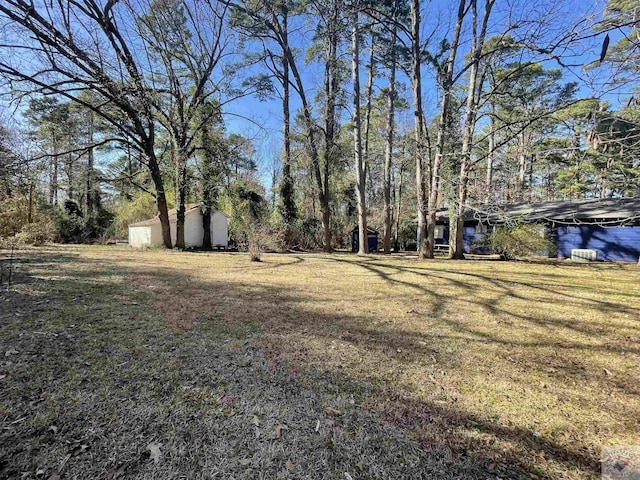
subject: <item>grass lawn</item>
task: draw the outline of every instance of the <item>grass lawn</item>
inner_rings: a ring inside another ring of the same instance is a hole
[[[274,479],[279,478],[391,479],[432,478],[598,478],[601,445],[640,445],[640,269],[637,265],[418,260],[411,256],[265,255],[261,263],[251,263],[245,254],[135,251],[125,247],[77,247],[44,247],[19,251],[14,287],[0,294],[0,478]]]

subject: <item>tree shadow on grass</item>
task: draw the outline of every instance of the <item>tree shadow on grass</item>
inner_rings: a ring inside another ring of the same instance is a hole
[[[277,478],[342,478],[344,471],[375,478],[467,478],[553,476],[537,459],[544,458],[568,471],[575,469],[590,477],[597,469],[595,453],[580,445],[563,446],[528,429],[506,426],[463,410],[454,403],[421,402],[390,383],[374,386],[348,373],[326,373],[319,365],[277,362],[278,355],[265,357],[252,346],[261,328],[281,339],[272,347],[286,351],[288,342],[302,337],[325,338],[351,344],[359,351],[383,357],[401,349],[401,359],[412,363],[435,353],[440,363],[455,370],[458,351],[448,354],[438,348],[439,337],[388,327],[384,334],[365,316],[323,313],[306,309],[304,294],[273,286],[199,280],[187,272],[168,268],[130,266],[115,260],[74,259],[79,268],[68,271],[64,281],[40,285],[41,291],[49,289],[55,300],[43,327],[33,313],[13,323],[2,343],[15,346],[22,365],[7,399],[17,401],[2,442],[15,447],[3,451],[1,468],[31,468],[30,454],[42,462],[65,457],[64,441],[84,440],[91,425],[92,458],[79,456],[69,467],[69,474],[105,476],[119,471],[142,478],[189,472],[215,471],[240,478]],[[395,283],[435,299],[429,315],[441,316],[447,303],[456,301],[421,283],[394,278],[404,267],[357,262],[385,282]],[[29,418],[48,400],[49,422],[60,414],[66,429],[62,438],[47,434],[47,422],[31,420],[15,424],[21,407]],[[467,337],[452,340],[538,347],[533,342],[509,342],[449,321],[451,326]],[[425,280],[440,277],[467,295],[478,286],[437,272],[417,271]],[[157,465],[150,461],[147,446],[152,440],[163,444],[172,455]],[[362,403],[417,439],[420,449],[365,409],[357,407]],[[511,293],[506,282],[473,274],[474,279],[488,282],[506,295]],[[49,332],[64,340],[57,344],[37,331]],[[17,304],[29,305],[29,293],[23,293]],[[282,422],[288,429],[272,437]],[[529,357],[531,368],[544,368]],[[92,291],[92,301],[79,296]],[[340,413],[326,413],[327,405]],[[78,391],[79,401],[67,389]],[[293,469],[286,467],[292,457]],[[304,263],[302,256],[293,263]]]
[[[502,308],[500,305],[504,299],[518,299],[535,305],[539,300],[535,297],[535,293],[546,296],[546,301],[561,305],[569,305],[587,309],[594,309],[601,313],[620,314],[629,314],[629,321],[640,322],[640,308],[581,295],[579,291],[573,294],[561,291],[562,285],[549,284],[545,286],[542,282],[530,282],[491,277],[485,274],[456,271],[444,271],[423,265],[415,266],[384,264],[373,261],[332,258],[328,258],[329,261],[356,265],[374,274],[387,283],[406,286],[437,299],[439,305],[465,303],[480,305],[490,313],[495,315],[502,314],[510,317],[517,318],[542,326],[556,326],[582,333],[597,336],[603,334],[598,326],[595,331],[583,322],[577,322],[558,317],[540,318],[532,314],[528,314]],[[444,284],[456,288],[465,293],[452,298],[438,293],[436,289]],[[619,348],[613,345],[604,345],[600,347],[594,346],[589,348],[608,350],[617,353],[627,352],[632,353],[640,353],[640,348]],[[406,280],[398,280],[395,275],[409,274],[419,277],[422,281],[411,282]],[[489,299],[479,298],[476,294],[482,290],[499,292]],[[467,328],[467,333],[487,337],[486,333]],[[525,287],[527,293],[520,293],[514,289]],[[473,281],[465,281],[455,277],[467,278]],[[428,281],[433,287],[429,288],[424,284]],[[462,328],[461,324],[456,324],[456,328]],[[489,335],[490,340],[496,340]]]
[[[24,282],[30,293],[11,292],[28,313],[19,319],[2,318],[0,349],[11,348],[11,363],[2,363],[4,412],[0,434],[0,471],[3,478],[31,478],[61,474],[70,478],[212,478],[344,478],[347,472],[354,478],[487,478],[489,461],[479,456],[458,457],[444,444],[436,445],[427,453],[402,435],[402,431],[356,405],[374,389],[345,376],[309,369],[294,375],[288,365],[270,363],[250,342],[260,329],[255,312],[230,321],[225,308],[235,309],[227,300],[278,294],[280,299],[294,304],[294,297],[262,287],[259,292],[227,283],[193,281],[188,275],[170,269],[134,268],[83,260],[61,281],[52,284],[26,272]],[[194,289],[217,293],[203,311],[196,309],[194,323],[177,334],[170,331],[154,311],[147,288],[169,286],[186,283]],[[47,314],[29,312],[29,293],[35,298],[45,290],[56,300]],[[92,291],[91,302],[83,302],[78,293]],[[133,288],[136,280],[144,287]]]

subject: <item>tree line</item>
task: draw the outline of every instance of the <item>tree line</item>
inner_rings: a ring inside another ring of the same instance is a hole
[[[157,210],[166,247],[171,247],[169,207],[177,207],[176,247],[184,247],[185,205],[199,203],[205,214],[220,207],[232,214],[234,235],[240,240],[263,226],[284,245],[330,250],[344,245],[352,228],[357,225],[359,253],[368,253],[367,228],[381,228],[383,252],[414,246],[421,258],[434,257],[437,212],[447,209],[450,224],[449,257],[463,258],[463,225],[468,209],[513,202],[639,195],[638,106],[634,96],[637,80],[636,1],[608,0],[603,11],[575,11],[575,2],[470,0],[427,3],[416,0],[350,0],[202,0],[63,0],[55,3],[7,0],[0,5],[0,21],[5,32],[0,54],[0,71],[5,93],[20,118],[0,131],[0,202],[18,201],[30,225],[36,203],[59,209],[63,232],[76,231],[87,240],[109,231]],[[280,103],[282,151],[273,153],[271,186],[261,174],[253,140],[226,130],[236,104],[249,98]]]

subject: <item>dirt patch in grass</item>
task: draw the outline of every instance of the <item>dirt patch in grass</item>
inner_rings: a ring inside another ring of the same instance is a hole
[[[354,478],[597,478],[599,449],[606,444],[639,444],[640,269],[633,265],[579,265],[535,263],[416,261],[413,257],[358,257],[346,255],[265,255],[258,265],[243,255],[137,251],[122,248],[72,247],[25,252],[18,271],[23,281],[2,298],[0,356],[14,348],[0,366],[2,436],[1,472],[53,471],[70,454],[62,472],[70,477],[139,478],[169,477],[186,472],[199,479],[215,474],[245,478]],[[55,420],[69,425],[50,430]],[[152,445],[163,455],[157,464]]]

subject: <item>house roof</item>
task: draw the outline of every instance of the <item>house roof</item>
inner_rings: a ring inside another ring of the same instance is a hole
[[[367,227],[367,234],[374,234],[379,235],[379,232],[372,228],[371,227]],[[355,233],[359,231],[359,227],[357,225],[356,227],[352,229],[352,233]]]
[[[150,219],[130,224],[129,223],[129,227],[149,226],[160,223],[159,215]],[[168,211],[169,222],[177,222],[177,209],[172,209]],[[185,215],[192,211],[200,209],[200,204],[190,204],[185,206]],[[221,213],[226,216],[225,212],[219,211]]]
[[[533,203],[522,203],[502,205],[468,206],[465,216],[466,221],[479,221],[489,223],[502,223],[506,221],[549,221],[568,224],[585,222],[628,221],[640,221],[640,198],[609,198],[605,199],[596,199],[557,201]],[[444,210],[437,213],[440,220],[448,216],[448,212]]]

